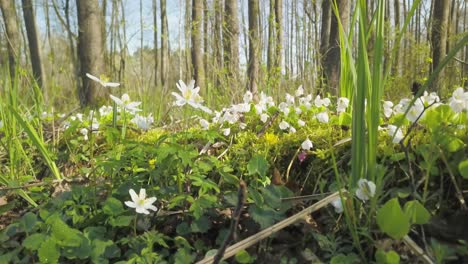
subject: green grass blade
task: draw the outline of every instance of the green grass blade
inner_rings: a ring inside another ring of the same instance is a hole
[[[23,128],[28,135],[32,142],[34,146],[38,147],[37,148],[41,154],[44,160],[57,180],[61,180],[62,178],[59,170],[57,166],[56,165],[55,161],[53,161],[50,154],[45,145],[45,144],[36,131],[28,122],[26,122],[16,110],[12,108],[10,108],[10,110],[13,114],[16,119]]]

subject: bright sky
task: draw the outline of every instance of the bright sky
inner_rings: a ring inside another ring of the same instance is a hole
[[[126,23],[126,31],[129,51],[132,53],[140,47],[140,41],[141,37],[140,30],[140,0],[123,0]],[[65,34],[65,30],[61,25],[52,6],[52,0],[36,0],[36,14],[38,26],[41,30],[41,38],[46,39],[46,31],[45,6],[49,5],[49,15],[51,22],[51,29],[54,34]],[[178,46],[179,40],[179,19],[184,17],[183,10],[179,10],[184,0],[169,0],[166,7],[168,20],[170,41],[172,47]],[[143,44],[152,47],[154,34],[153,29],[153,21],[152,0],[142,0],[143,10],[142,14],[143,18]],[[75,1],[70,0],[70,12],[73,25],[76,25],[76,8]],[[107,24],[109,27],[112,11],[112,1],[108,0],[107,13]],[[63,17],[65,13],[59,8],[63,8],[65,0],[55,0]],[[158,29],[160,26],[159,0],[157,0],[158,8]],[[78,32],[74,27],[72,32]]]

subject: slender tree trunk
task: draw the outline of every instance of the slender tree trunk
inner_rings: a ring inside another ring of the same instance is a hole
[[[203,1],[197,0],[193,0],[192,5],[192,52],[191,50],[192,56],[192,60],[194,72],[194,77],[196,82],[196,86],[202,87],[200,89],[205,89],[204,82],[204,76],[203,53],[202,37],[203,7]]]
[[[42,90],[44,98],[47,100],[47,92],[45,88],[46,79],[42,62],[41,47],[40,49],[39,38],[32,4],[32,0],[22,0],[23,15],[28,38],[29,50],[31,59],[33,75],[39,86]]]
[[[269,10],[268,27],[268,43],[267,60],[267,64],[268,76],[272,76],[274,65],[274,57],[276,28],[275,25],[275,0],[270,0]]]
[[[158,87],[159,83],[160,76],[159,69],[159,63],[158,34],[158,27],[157,22],[158,18],[157,13],[157,0],[152,0],[153,18],[153,32],[154,36],[153,37],[153,50],[154,66],[155,64],[154,71],[154,84],[155,88]]]
[[[325,63],[324,67],[327,79],[328,88],[334,95],[338,96],[340,75],[340,58],[339,35],[338,19],[333,11],[331,18],[330,35],[330,39],[329,43],[330,47],[325,59]],[[349,29],[349,24],[350,4],[348,0],[337,0],[336,2],[340,18],[340,20],[344,30]]]
[[[166,0],[160,0],[161,22],[161,75],[161,79],[163,87],[166,87],[167,83],[169,65],[168,56],[168,25],[166,9]]]
[[[214,0],[215,21],[214,26],[214,60],[215,70],[214,68],[215,76],[215,86],[220,88],[221,82],[221,70],[223,66],[222,41],[222,13],[223,15],[222,6],[222,0]]]
[[[187,53],[191,50],[191,36],[192,28],[191,24],[192,4],[191,5],[192,0],[185,0],[185,49],[186,57],[185,55],[186,61],[186,76],[192,80],[193,76],[192,72],[193,70],[191,58],[191,54]]]
[[[276,88],[278,88],[280,83],[281,83],[282,63],[283,59],[282,57],[283,49],[283,28],[282,23],[283,17],[282,0],[275,0],[275,14],[276,36],[275,62],[276,84]]]
[[[237,0],[225,0],[224,24],[223,29],[224,56],[225,69],[227,70],[227,75],[231,83],[230,83],[232,87],[237,88],[238,84],[239,62],[239,30],[238,9]]]
[[[395,40],[400,31],[400,4],[399,0],[394,0],[394,20],[395,36]],[[400,72],[401,63],[400,62],[402,52],[399,52],[404,49],[401,49],[400,47],[400,51],[396,53],[396,56],[393,61],[392,74],[396,76],[398,76]],[[401,44],[395,42],[394,44],[395,46]]]
[[[11,79],[12,84],[15,78],[16,73],[16,69],[20,55],[21,46],[19,29],[18,27],[16,13],[16,9],[14,1],[8,0],[0,0],[0,6],[2,13],[4,21],[8,46],[9,68]]]
[[[450,8],[450,4],[449,0],[434,0],[434,11],[433,15],[431,43],[432,47],[432,70],[434,70],[440,63],[446,54],[447,34],[448,20]],[[441,92],[444,88],[443,79],[443,72],[441,72],[434,82],[434,88],[433,90]]]
[[[322,13],[321,19],[320,50],[321,61],[323,72],[323,76],[326,81],[326,75],[325,70],[328,52],[329,50],[330,37],[331,15],[332,15],[331,2],[333,0],[323,0],[322,3],[321,9]]]
[[[86,77],[86,73],[99,76],[105,72],[105,68],[101,30],[101,17],[98,0],[87,0],[89,1],[76,0],[78,19],[79,36],[78,43],[78,49],[81,69],[80,74],[82,82],[79,92],[80,102],[81,106],[96,105],[105,98],[107,98],[108,90],[101,87],[95,82]]]
[[[248,0],[248,8],[249,30],[249,52],[248,73],[248,77],[249,83],[248,88],[257,99],[258,95],[258,83],[259,75],[258,77],[259,69],[259,38],[260,40],[259,31],[259,4],[257,0]]]

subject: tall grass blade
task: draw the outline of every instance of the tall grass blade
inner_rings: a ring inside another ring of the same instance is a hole
[[[32,142],[34,146],[38,149],[49,168],[57,180],[61,180],[62,178],[59,170],[46,147],[42,139],[31,125],[30,123],[26,122],[18,112],[14,109],[10,107],[10,110],[18,122],[28,135]]]

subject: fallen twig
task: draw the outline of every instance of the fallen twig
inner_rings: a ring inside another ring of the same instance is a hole
[[[249,247],[266,238],[279,231],[303,218],[309,214],[318,210],[322,208],[330,203],[339,197],[339,192],[335,192],[307,208],[296,214],[270,227],[263,230],[258,233],[247,238],[227,248],[223,257],[221,260],[223,260],[233,256],[238,252]],[[214,260],[214,256],[210,256],[205,258],[196,264],[211,264]]]
[[[428,264],[432,264],[434,263],[430,257],[423,251],[423,249],[418,246],[410,237],[406,235],[403,239],[403,241],[413,252],[414,253],[418,255],[424,263]]]

